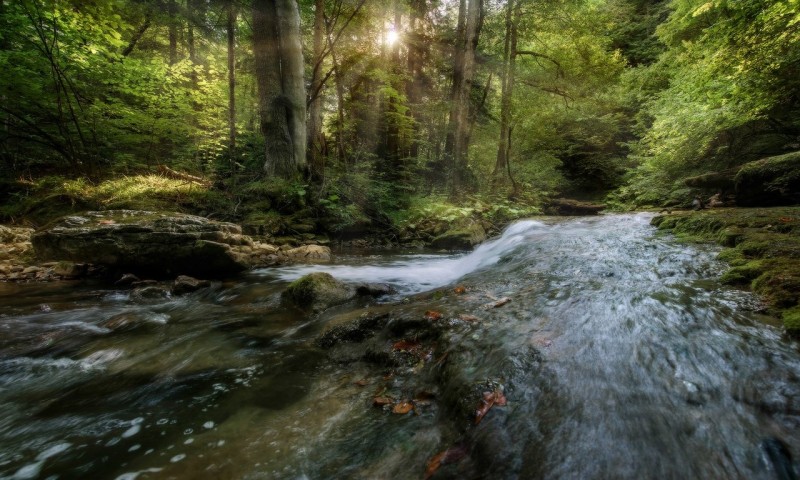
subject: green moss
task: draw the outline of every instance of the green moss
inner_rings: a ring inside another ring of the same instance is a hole
[[[740,250],[733,248],[728,248],[719,253],[717,258],[722,261],[726,262],[732,266],[740,266],[746,264],[747,260],[741,252]]]
[[[732,266],[721,278],[724,283],[735,285],[750,285],[754,292],[761,295],[776,316],[800,303],[800,207],[775,207],[777,208],[724,209],[695,212],[682,212],[667,216],[654,218],[653,222],[660,230],[673,233],[681,240],[713,241],[729,247],[719,254],[719,258]]]
[[[752,261],[740,266],[735,266],[722,275],[721,280],[724,283],[732,285],[745,285],[749,284],[764,273],[764,267],[761,261]]]
[[[770,262],[767,266],[766,271],[760,276],[753,281],[752,287],[755,292],[765,297],[770,305],[781,310],[795,305],[800,303],[800,261],[795,260],[793,261],[787,260],[784,262]]]
[[[782,318],[787,332],[793,335],[800,335],[800,306],[796,306],[783,312]]]

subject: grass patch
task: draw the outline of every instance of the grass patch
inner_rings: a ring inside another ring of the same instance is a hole
[[[0,220],[14,222],[23,218],[39,227],[58,217],[79,211],[121,209],[173,211],[225,217],[231,206],[231,201],[221,192],[193,183],[150,174],[123,177],[92,183],[83,178],[73,179],[55,176],[44,177],[33,181],[17,183],[9,201],[0,208]]]

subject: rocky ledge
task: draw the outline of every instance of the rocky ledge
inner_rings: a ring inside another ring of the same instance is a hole
[[[92,211],[64,217],[34,233],[29,229],[5,229],[16,234],[11,240],[3,239],[4,248],[14,250],[15,260],[8,262],[4,280],[46,280],[59,277],[80,277],[93,270],[89,266],[98,266],[110,272],[128,272],[151,278],[173,278],[179,275],[191,275],[203,278],[218,278],[232,275],[250,268],[285,263],[314,263],[328,261],[331,257],[329,248],[316,245],[307,245],[295,248],[276,246],[256,241],[242,233],[240,226],[186,214],[124,210]],[[51,261],[37,266],[37,276],[23,276],[21,272],[32,267],[31,245],[38,261]],[[27,252],[27,257],[18,256]]]

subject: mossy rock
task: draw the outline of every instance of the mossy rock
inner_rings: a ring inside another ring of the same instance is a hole
[[[767,271],[762,275],[755,279],[752,285],[754,291],[759,294],[764,296],[772,306],[782,309],[788,308],[800,303],[800,260],[781,259],[777,261],[771,261],[765,264]]]
[[[800,306],[797,306],[788,310],[784,311],[782,317],[784,325],[788,333],[794,336],[800,336]]]
[[[767,206],[792,205],[800,203],[800,152],[793,152],[788,154],[767,158],[745,164],[735,176],[736,201],[739,206]]]
[[[357,295],[354,287],[338,280],[328,273],[322,272],[315,272],[304,276],[290,284],[282,294],[283,298],[293,303],[300,308],[319,312],[333,306],[339,305],[352,299]]]
[[[453,250],[466,250],[471,249],[486,239],[486,233],[483,227],[478,222],[474,222],[463,228],[453,229],[449,230],[433,239],[431,243],[434,248]]]
[[[721,276],[721,282],[731,285],[747,285],[764,273],[764,268],[761,261],[752,261],[742,265],[733,267]]]

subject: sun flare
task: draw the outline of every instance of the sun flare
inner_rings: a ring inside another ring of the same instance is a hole
[[[399,33],[394,30],[390,30],[386,32],[386,34],[385,41],[387,45],[392,45],[396,43],[399,39]]]

